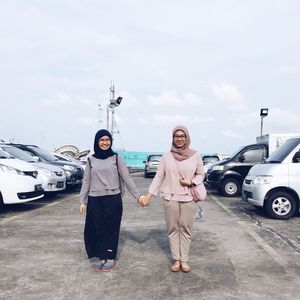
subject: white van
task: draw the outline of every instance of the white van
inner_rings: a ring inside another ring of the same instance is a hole
[[[41,180],[37,178],[38,174],[37,170],[30,164],[21,160],[12,158],[9,154],[0,149],[0,205],[7,204],[22,203],[38,199],[44,197]]]
[[[269,216],[276,219],[288,219],[294,215],[300,208],[300,137],[290,139],[285,142],[276,150],[269,157],[264,163],[252,167],[244,181],[243,186],[243,194],[242,199],[256,206],[264,207]]]

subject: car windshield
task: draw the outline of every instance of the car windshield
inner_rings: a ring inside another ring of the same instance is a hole
[[[0,148],[0,158],[3,159],[9,159],[13,157],[8,153],[4,151]]]
[[[235,157],[244,147],[245,146],[242,146],[240,147],[235,151],[227,157],[225,158],[227,159],[231,159]]]
[[[60,155],[58,155],[54,154],[54,155],[58,160],[67,161],[71,161],[66,158]]]
[[[68,161],[76,163],[79,163],[79,161],[72,157],[66,154],[62,154],[61,157],[62,159]]]
[[[286,141],[278,148],[267,158],[266,163],[282,162],[289,154],[300,142],[300,138],[295,138],[297,139],[290,139]]]
[[[28,148],[33,150],[35,150],[33,151],[37,153],[37,155],[41,157],[47,161],[58,161],[58,159],[48,151],[44,149],[38,147],[32,146],[28,146]]]
[[[203,159],[203,163],[206,164],[214,162],[219,161],[219,158],[216,156],[204,156]]]
[[[24,151],[16,147],[6,146],[2,146],[2,148],[3,150],[11,155],[16,158],[29,162],[35,162],[32,157],[31,155]]]
[[[161,159],[162,155],[153,155],[149,156],[149,159],[147,160],[152,161],[159,161]]]

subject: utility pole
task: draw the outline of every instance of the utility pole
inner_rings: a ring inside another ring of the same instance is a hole
[[[111,82],[110,93],[110,98],[109,103],[107,106],[107,130],[111,132],[112,138],[115,130],[115,108],[121,104],[122,98],[123,97],[117,97],[119,98],[115,99],[115,90],[113,82]],[[110,110],[111,112],[111,127],[109,127],[110,119]]]

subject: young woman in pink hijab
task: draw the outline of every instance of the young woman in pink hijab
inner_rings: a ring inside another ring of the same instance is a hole
[[[196,151],[189,148],[190,144],[190,137],[187,128],[183,126],[176,126],[172,132],[172,145],[171,150],[163,155],[158,167],[157,172],[149,188],[148,194],[146,195],[142,202],[144,205],[148,205],[151,199],[152,195],[159,195],[163,197],[164,201],[164,210],[171,252],[174,260],[171,270],[174,272],[181,270],[186,273],[190,271],[190,267],[188,261],[189,250],[192,236],[192,229],[196,207],[196,204],[191,194],[190,187],[201,183],[204,178],[204,172],[202,159]]]

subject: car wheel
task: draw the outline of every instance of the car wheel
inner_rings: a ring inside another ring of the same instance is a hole
[[[223,180],[221,184],[220,190],[223,195],[227,197],[235,197],[241,194],[241,187],[240,183],[237,180],[229,178],[224,180]]]
[[[271,195],[268,199],[266,203],[266,210],[269,216],[275,219],[287,220],[288,219],[294,215],[296,210],[296,202],[294,198],[288,193],[279,191],[272,194]]]
[[[0,193],[0,208],[1,210],[4,206],[3,198],[1,192]]]

